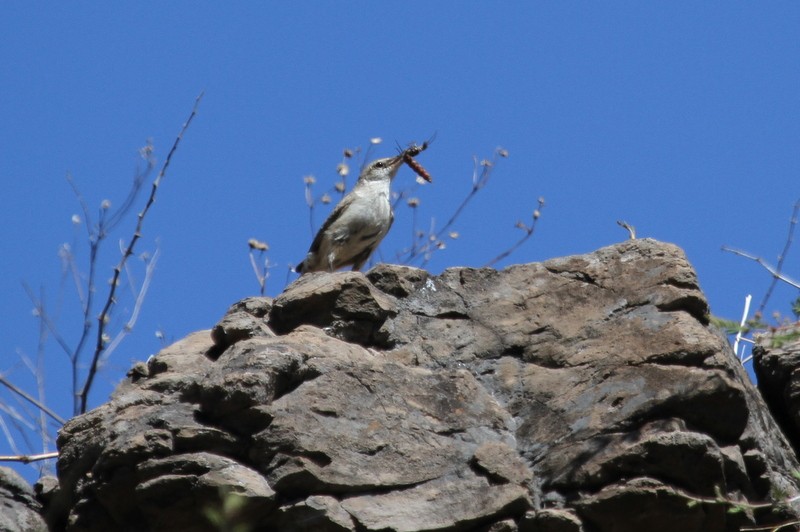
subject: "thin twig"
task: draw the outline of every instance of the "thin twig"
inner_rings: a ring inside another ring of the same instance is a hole
[[[159,248],[157,248],[146,267],[146,272],[139,291],[135,299],[133,310],[129,319],[118,332],[113,341],[109,343],[102,354],[101,361],[107,360],[123,340],[133,329],[138,319],[146,295],[153,276],[154,270],[160,254]]]
[[[800,209],[800,199],[794,205],[787,234],[787,238],[783,249],[780,255],[779,254],[777,265],[775,269],[778,275],[782,273],[783,264],[793,241],[793,234],[798,221],[798,212]],[[763,314],[766,306],[780,277],[773,275],[770,285],[758,309],[758,313]]]
[[[410,264],[419,257],[423,257],[422,267],[427,264],[433,251],[444,247],[442,239],[477,193],[481,189],[487,184],[496,165],[498,157],[507,157],[509,152],[499,147],[495,149],[491,162],[487,160],[478,161],[477,157],[473,157],[474,164],[472,180],[472,187],[445,224],[436,232],[431,231],[424,245],[416,246],[412,244],[411,248],[397,254],[397,260],[405,264]]]
[[[264,293],[265,280],[258,268],[252,247],[249,252],[249,256],[252,268],[257,279],[259,285],[260,293],[262,296]]]
[[[165,176],[173,155],[176,151],[179,144],[197,112],[203,93],[197,97],[188,119],[183,125],[170,150],[159,173],[153,182],[148,200],[143,209],[138,215],[137,225],[129,244],[120,262],[115,268],[107,300],[98,318],[98,328],[94,355],[83,387],[78,396],[80,400],[80,413],[84,413],[87,407],[88,395],[94,380],[105,344],[105,331],[106,321],[116,300],[115,296],[120,274],[128,258],[133,255],[135,245],[140,238],[144,219],[155,201],[157,191],[161,181]]]
[[[49,452],[31,455],[0,455],[0,462],[20,462],[27,464],[31,462],[58,458],[59,453],[56,451]]]
[[[742,350],[742,354],[740,355],[738,350],[739,344],[742,339],[742,336],[749,312],[749,310],[751,303],[752,297],[749,293],[745,299],[745,303],[742,316],[740,323],[739,328],[736,335],[733,348],[734,348],[734,352],[739,358],[741,363],[743,363],[744,353],[744,349]]]
[[[772,266],[761,258],[740,250],[726,246],[722,246],[722,250],[738,255],[756,262],[769,272],[773,277],[782,281],[796,288],[800,289],[800,282],[794,280],[785,275],[778,272],[776,268]]]
[[[111,214],[105,219],[103,224],[105,232],[109,232],[121,222],[132,207],[145,181],[152,172],[155,166],[155,160],[153,156],[153,148],[149,139],[146,146],[140,150],[140,154],[146,160],[146,169],[135,171],[133,182],[127,196],[118,209]]]
[[[66,421],[61,417],[45,405],[29,394],[13,384],[4,377],[0,375],[0,383],[10,390],[18,395],[38,408],[60,424],[63,425]]]
[[[34,305],[37,316],[44,324],[71,360],[73,360],[73,352],[63,337],[59,334],[55,325],[47,313],[43,304],[35,295],[30,287],[23,280],[22,285],[24,289]]]
[[[518,222],[517,227],[521,227],[525,231],[525,235],[512,246],[484,265],[483,267],[490,267],[509,256],[521,246],[534,234],[540,215],[541,210],[545,204],[543,198],[539,198],[538,203],[539,207],[534,211],[533,220],[530,226],[526,226],[523,222]]]
[[[8,426],[2,416],[0,416],[0,429],[5,437],[12,451],[16,453],[20,453],[19,449],[17,445],[12,436]]]
[[[800,524],[800,520],[794,520],[776,524],[767,525],[761,526],[757,526],[751,527],[747,526],[740,528],[740,532],[752,532],[761,531],[778,532],[782,529],[787,527],[796,525]]]

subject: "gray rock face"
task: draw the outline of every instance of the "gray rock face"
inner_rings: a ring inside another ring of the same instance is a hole
[[[367,273],[306,274],[275,299],[251,298],[235,305],[212,332],[197,332],[162,351],[121,385],[110,402],[65,424],[58,441],[60,489],[47,517],[54,528],[72,530],[222,530],[245,524],[247,530],[326,531],[482,530],[487,531],[734,531],[747,524],[770,524],[797,517],[799,508],[788,504],[760,510],[728,511],[732,502],[778,502],[800,494],[791,473],[799,468],[792,452],[724,340],[708,326],[708,308],[691,267],[678,247],[649,240],[634,240],[584,255],[497,270],[456,268],[435,277],[415,268],[381,265]]]
[[[7,532],[45,532],[47,527],[41,515],[41,505],[36,499],[33,489],[15,472],[11,469],[6,467],[0,467],[0,530]]]
[[[766,401],[773,416],[781,427],[795,449],[800,449],[800,370],[800,326],[796,325],[777,329],[760,336],[753,350],[753,359],[754,369],[758,379],[758,387]]]

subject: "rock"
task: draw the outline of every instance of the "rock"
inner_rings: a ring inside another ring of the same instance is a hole
[[[491,485],[486,478],[465,474],[451,477],[441,477],[407,489],[400,489],[384,494],[349,497],[343,500],[342,506],[366,530],[390,530],[400,532],[410,532],[422,530],[470,530],[480,523],[504,518],[509,515],[520,515],[529,507],[526,490],[519,486],[505,485],[499,487]]]
[[[40,503],[36,500],[33,489],[15,472],[11,469],[6,467],[0,467],[0,530],[10,532],[46,532],[48,529],[44,519],[41,514],[42,509]]]
[[[579,518],[571,512],[561,509],[551,509],[546,508],[526,513],[521,520],[519,528],[519,532],[583,532],[582,524]]]
[[[576,502],[579,513],[586,523],[600,530],[612,530],[616,532],[672,532],[680,530],[709,531],[738,531],[748,517],[743,513],[728,513],[723,505],[698,503],[690,505],[687,495],[656,480],[644,477],[639,477],[627,482],[616,483],[606,486],[595,494],[587,496]]]
[[[267,297],[251,297],[238,302],[230,307],[223,318],[211,331],[211,337],[215,346],[213,359],[226,349],[241,340],[259,336],[275,336],[267,324],[266,318],[272,306],[272,299]]]
[[[777,329],[759,337],[753,349],[753,363],[758,382],[758,387],[767,403],[772,414],[791,442],[795,449],[800,449],[800,370],[800,337],[800,324]]]
[[[303,324],[308,324],[324,328],[332,335],[347,341],[364,345],[370,345],[375,342],[374,336],[386,319],[396,313],[394,298],[378,290],[360,272],[343,272],[334,274],[318,273],[303,276],[289,286],[275,301],[270,313],[269,322],[271,328],[277,332],[284,334]]]
[[[541,532],[700,530],[711,532],[777,523],[800,516],[797,502],[779,505],[800,493],[792,474],[800,465],[723,337],[708,325],[708,307],[691,266],[679,248],[647,239],[629,241],[585,255],[510,267],[505,270],[454,268],[435,276],[414,268],[382,265],[370,271],[304,275],[273,301],[255,297],[235,304],[213,331],[196,333],[162,351],[120,385],[110,402],[67,423],[59,436],[59,488],[45,502],[59,528],[70,530],[212,530],[247,523],[257,530],[385,531],[422,530],[536,531]],[[740,502],[774,501],[775,508],[728,512]]]
[[[495,482],[504,483],[512,483],[526,485],[531,481],[533,476],[527,465],[521,458],[516,450],[504,442],[496,441],[489,441],[478,446],[474,453],[473,464]]]

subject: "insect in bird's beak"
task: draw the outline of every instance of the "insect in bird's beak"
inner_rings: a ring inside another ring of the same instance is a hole
[[[432,138],[426,141],[422,145],[418,145],[415,143],[400,152],[399,157],[419,176],[429,182],[433,181],[428,171],[417,161],[414,158],[422,152],[426,150],[428,146],[432,141],[434,137],[430,137]]]

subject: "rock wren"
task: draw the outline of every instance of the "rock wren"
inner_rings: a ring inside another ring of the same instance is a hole
[[[404,162],[404,152],[397,156],[375,160],[363,170],[354,187],[333,210],[315,237],[305,258],[295,269],[300,274],[321,271],[331,272],[352,264],[352,271],[359,271],[388,232],[393,222],[393,214],[390,201],[390,183]]]

